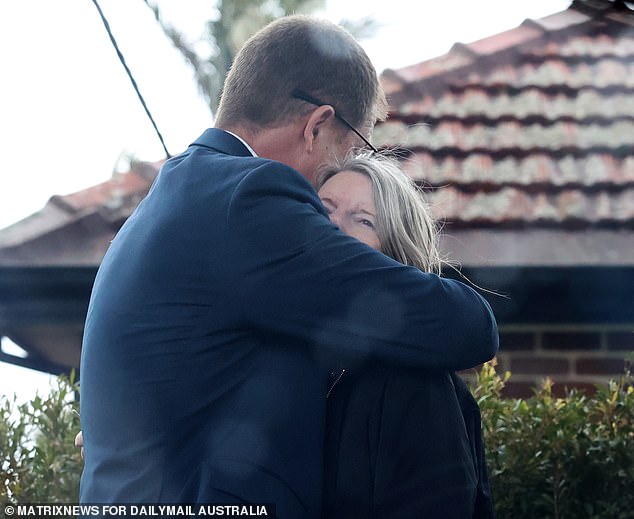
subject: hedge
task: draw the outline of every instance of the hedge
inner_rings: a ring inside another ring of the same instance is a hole
[[[500,395],[511,374],[497,374],[494,363],[483,365],[471,389],[481,408],[490,479],[498,519],[631,519],[634,515],[634,389],[631,372],[599,388],[592,396],[571,389],[562,399],[554,397],[548,380],[528,399],[506,399]],[[73,439],[80,426],[76,403],[72,398],[78,388],[72,379],[60,377],[47,398],[37,397],[27,404],[17,405],[14,398],[0,397],[0,503],[33,503],[37,502],[76,503],[82,463],[78,450],[73,446]]]
[[[78,499],[79,480],[82,466],[81,454],[74,446],[74,436],[80,428],[78,405],[74,398],[77,387],[71,374],[71,378],[58,377],[48,396],[43,398],[38,395],[31,401],[20,405],[16,404],[15,397],[2,396],[0,400],[0,503],[76,503]]]
[[[555,398],[552,393],[552,384],[548,378],[530,399],[504,399],[499,396],[510,374],[498,375],[492,365],[484,365],[472,390],[481,408],[488,465],[496,511],[500,519],[634,519],[634,390],[630,369],[619,379],[597,387],[596,393],[590,396],[575,390],[567,391],[564,398]]]

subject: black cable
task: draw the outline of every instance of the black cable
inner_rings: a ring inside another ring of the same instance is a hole
[[[125,59],[119,48],[117,43],[112,33],[108,22],[104,14],[97,1],[98,0],[92,0],[98,11],[105,28],[116,51],[119,59],[125,70],[132,84],[143,107],[153,126],[168,159],[172,157],[166,146],[163,138],[149,110],[143,97],[140,92],[136,82],[129,68],[126,63]]]

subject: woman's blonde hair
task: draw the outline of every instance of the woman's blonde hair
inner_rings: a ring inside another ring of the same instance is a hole
[[[413,181],[401,168],[396,160],[380,155],[365,154],[350,155],[340,161],[324,167],[320,172],[317,185],[318,189],[329,179],[342,171],[353,171],[364,175],[371,180],[377,220],[377,234],[381,244],[381,252],[404,264],[414,266],[426,272],[440,274],[443,262],[439,250],[439,231],[436,223],[433,219],[419,189]]]

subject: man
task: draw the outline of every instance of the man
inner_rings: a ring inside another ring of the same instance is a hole
[[[385,100],[370,60],[349,34],[333,24],[295,15],[272,23],[250,39],[240,52],[227,79],[215,127],[206,131],[185,153],[166,162],[149,193],[115,238],[96,277],[85,329],[82,356],[82,423],[86,453],[81,489],[81,502],[128,502],[273,503],[281,519],[320,518],[321,512],[326,392],[333,360],[370,358],[428,368],[458,369],[473,366],[491,358],[497,349],[496,325],[487,303],[467,286],[401,265],[340,232],[332,225],[311,184],[318,165],[366,141],[374,122],[385,115]]]

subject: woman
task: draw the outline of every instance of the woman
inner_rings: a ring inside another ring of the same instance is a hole
[[[463,381],[451,373],[424,373],[406,368],[373,363],[358,366],[341,366],[334,370],[332,383],[327,396],[328,408],[326,460],[325,517],[330,519],[371,518],[491,518],[493,514],[480,429],[480,416],[478,407]],[[332,220],[341,230],[402,263],[440,275],[442,263],[438,248],[438,231],[416,186],[394,161],[377,155],[352,157],[323,170],[319,184],[319,195]]]

